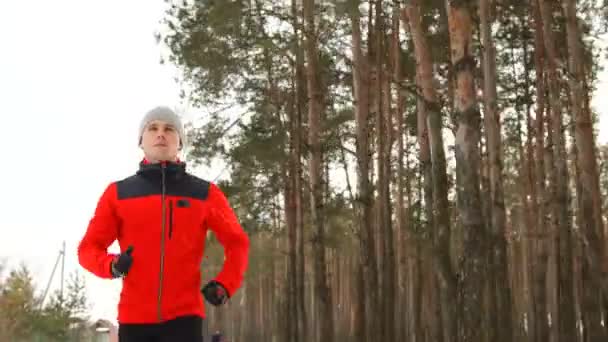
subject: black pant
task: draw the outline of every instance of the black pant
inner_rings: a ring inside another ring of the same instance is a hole
[[[198,316],[183,316],[164,322],[156,324],[120,324],[118,330],[119,342],[203,342],[202,327],[202,318]]]

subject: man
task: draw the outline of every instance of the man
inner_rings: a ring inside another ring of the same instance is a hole
[[[203,297],[213,305],[222,305],[240,287],[248,264],[249,241],[222,191],[214,184],[193,176],[185,171],[185,163],[179,161],[178,154],[184,144],[184,129],[178,116],[167,107],[156,107],[146,114],[140,125],[139,144],[144,156],[135,175],[108,185],[98,202],[95,212],[78,247],[79,262],[85,269],[102,278],[122,278],[123,284],[118,306],[119,342],[163,342],[167,341],[202,342],[202,321],[205,316]],[[204,243],[209,228],[224,248],[225,258],[223,267],[216,278],[201,288],[200,266],[204,252]],[[108,254],[107,249],[116,239],[119,243],[121,254]]]

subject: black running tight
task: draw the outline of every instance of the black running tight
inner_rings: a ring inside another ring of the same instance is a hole
[[[197,316],[185,316],[157,324],[123,324],[119,325],[119,342],[203,342],[202,325],[202,318]]]

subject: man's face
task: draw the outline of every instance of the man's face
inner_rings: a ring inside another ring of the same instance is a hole
[[[180,143],[177,129],[173,126],[163,121],[155,120],[148,123],[143,132],[142,138],[141,147],[144,152],[145,157],[149,162],[170,161],[175,161],[177,158]]]

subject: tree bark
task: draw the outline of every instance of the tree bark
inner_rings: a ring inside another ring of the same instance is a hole
[[[552,107],[548,107],[549,111],[545,118],[547,135],[547,143],[545,153],[545,169],[544,171],[547,175],[548,184],[547,193],[548,197],[547,204],[550,220],[547,221],[547,235],[546,239],[547,255],[546,282],[543,289],[547,295],[547,307],[546,312],[550,318],[548,328],[548,342],[559,342],[559,297],[558,286],[560,285],[558,277],[559,267],[559,235],[557,218],[556,213],[556,205],[555,194],[557,191],[557,175],[554,168],[555,162],[555,157],[554,152],[555,146],[553,140],[554,136],[550,133],[553,123]]]
[[[535,67],[529,63],[529,47],[528,42],[531,38],[531,30],[527,22],[530,18],[530,14],[525,14],[521,22],[527,27],[521,31],[521,38],[523,43],[524,69],[524,94],[525,98],[530,100],[526,105],[526,127],[527,137],[525,145],[525,153],[522,141],[521,156],[522,163],[520,163],[522,171],[522,187],[526,189],[521,194],[522,201],[525,205],[526,233],[525,248],[527,256],[527,261],[524,268],[525,272],[525,294],[526,332],[525,337],[527,341],[534,342],[536,337],[536,328],[537,324],[536,320],[534,282],[536,255],[536,245],[538,233],[538,229],[536,226],[538,210],[538,201],[537,190],[535,184],[535,171],[534,145],[533,141],[535,136],[532,115],[532,95],[530,90],[531,84],[530,70]]]
[[[559,336],[565,340],[574,340],[576,327],[575,325],[573,280],[572,275],[573,270],[572,257],[572,227],[570,216],[568,178],[563,127],[562,110],[560,102],[560,86],[557,71],[558,57],[552,29],[553,20],[549,0],[539,0],[543,27],[545,50],[547,54],[546,62],[549,81],[549,99],[552,115],[552,126],[551,133],[553,140],[554,167],[555,179],[553,198],[555,202],[553,206],[553,222],[557,231],[556,238],[557,254],[559,265],[556,270],[559,281],[558,293],[559,311],[559,320],[555,321],[559,328]]]
[[[294,318],[288,323],[290,334],[295,342],[306,341],[306,320],[304,276],[304,258],[302,190],[302,166],[301,159],[302,153],[301,149],[302,141],[302,115],[306,102],[306,82],[304,72],[304,61],[298,12],[298,5],[296,0],[292,0],[291,7],[294,24],[295,46],[294,45],[295,64],[293,95],[290,117],[290,136],[289,183],[289,215],[286,215],[289,232],[289,252],[290,296],[288,301],[289,315]]]
[[[482,323],[482,293],[486,269],[484,264],[485,232],[481,208],[479,167],[480,115],[476,101],[473,71],[475,67],[475,61],[472,52],[472,20],[470,9],[474,7],[473,1],[452,1],[448,5],[448,17],[451,46],[451,59],[455,74],[454,116],[457,120],[457,128],[455,143],[458,207],[464,233],[464,252],[466,256],[462,260],[459,281],[459,293],[460,307],[462,311],[458,334],[459,340],[463,342],[477,342],[483,339],[483,333],[479,328]]]
[[[575,124],[575,139],[578,179],[577,183],[580,187],[579,212],[582,233],[588,257],[589,268],[586,273],[592,276],[587,286],[591,287],[596,294],[595,298],[586,299],[588,309],[595,314],[588,321],[587,330],[589,341],[606,341],[608,337],[605,327],[601,323],[601,304],[598,300],[601,291],[604,298],[608,298],[608,271],[605,266],[605,242],[603,234],[603,224],[601,214],[601,201],[599,189],[599,179],[592,122],[590,113],[584,102],[585,96],[585,74],[583,62],[583,51],[582,40],[576,10],[576,1],[570,0],[563,0],[563,5],[566,18],[566,26],[569,58],[568,59],[570,97]]]
[[[396,235],[393,247],[395,251],[396,304],[396,311],[393,319],[396,329],[395,340],[402,341],[406,339],[406,335],[407,323],[403,322],[403,317],[407,317],[406,313],[404,277],[404,273],[406,269],[406,263],[404,262],[405,238],[405,231],[408,227],[406,216],[406,210],[404,200],[405,193],[404,184],[404,137],[407,133],[404,127],[405,103],[402,91],[398,87],[396,93],[397,97],[394,115],[397,127],[394,131],[396,136],[397,150],[396,188],[396,207],[395,211],[396,223]],[[398,1],[393,1],[394,6],[391,47],[393,77],[397,84],[402,80],[401,63],[400,30],[400,17]]]
[[[421,311],[421,304],[423,295],[422,286],[422,275],[420,270],[421,260],[420,244],[416,240],[413,235],[413,229],[409,229],[405,232],[405,239],[406,253],[404,257],[407,266],[407,281],[405,285],[407,293],[406,302],[408,316],[407,314],[406,331],[407,341],[414,342],[419,342],[423,341]],[[411,179],[411,172],[407,172],[405,184],[407,196],[407,206],[408,210],[407,215],[408,222],[412,222],[414,218],[412,209],[413,197]],[[407,154],[406,159],[406,170],[411,170],[409,163],[410,148],[407,143],[409,139],[405,141]]]
[[[357,164],[357,184],[356,213],[359,226],[358,232],[361,251],[361,258],[360,258],[365,297],[363,301],[364,306],[363,321],[365,325],[366,341],[371,342],[379,335],[378,307],[377,303],[378,277],[373,222],[373,195],[369,178],[370,170],[369,118],[370,100],[370,90],[369,85],[370,79],[369,62],[367,56],[363,54],[360,24],[360,15],[357,9],[350,13],[352,29],[353,79],[353,90],[355,102],[355,118],[357,142],[356,146]]]
[[[549,197],[546,190],[545,163],[545,128],[546,91],[544,59],[545,59],[544,37],[539,5],[537,1],[532,1],[535,53],[534,57],[536,85],[536,100],[535,129],[536,140],[535,153],[536,166],[535,168],[537,201],[536,230],[537,243],[535,247],[537,260],[534,277],[535,281],[534,291],[535,295],[536,342],[548,342],[547,296],[546,287],[546,274],[548,258],[547,217]]]
[[[429,207],[427,211],[427,219],[433,228],[433,256],[439,284],[442,322],[443,330],[443,338],[446,342],[454,340],[456,335],[456,282],[450,256],[450,229],[447,172],[446,161],[442,133],[441,108],[437,100],[437,94],[433,81],[432,62],[429,48],[422,25],[419,0],[414,0],[405,6],[403,18],[408,20],[414,46],[418,87],[422,92],[418,110],[418,131],[420,146],[420,162],[424,171],[425,184],[425,201]]]
[[[302,119],[306,101],[306,84],[304,68],[304,56],[301,44],[302,39],[300,30],[296,30],[296,88],[297,94],[296,98],[297,104],[296,108],[297,112],[295,118],[295,128],[298,133],[294,137],[294,152],[295,172],[294,187],[295,191],[294,196],[295,205],[296,245],[296,301],[297,325],[296,323],[297,334],[303,342],[308,340],[306,308],[305,274],[306,274],[305,264],[304,223],[303,189],[302,144]],[[297,0],[293,0],[292,10],[296,23],[295,27],[298,27]]]
[[[505,233],[505,226],[506,218],[503,185],[502,181],[503,177],[500,124],[500,117],[497,106],[496,65],[495,49],[491,29],[490,11],[495,11],[495,2],[488,0],[480,0],[479,4],[481,37],[483,46],[484,116],[489,161],[491,204],[491,224],[489,232],[491,239],[492,264],[489,265],[489,277],[492,284],[491,289],[491,300],[495,300],[496,313],[493,320],[493,327],[497,328],[496,337],[490,340],[511,342],[513,327],[512,321],[511,290],[509,283]]]
[[[585,248],[583,244],[584,239],[574,239],[574,258],[575,300],[577,301],[576,314],[577,319],[581,319],[583,328],[582,341],[601,341],[606,339],[601,336],[604,332],[604,328],[601,323],[602,312],[601,293],[600,288],[597,283],[598,275],[591,272],[585,259],[583,257]],[[571,155],[574,162],[575,176],[577,180],[575,184],[576,192],[576,200],[578,211],[576,218],[576,223],[578,227],[584,227],[586,218],[582,214],[584,203],[583,187],[580,181],[581,175],[581,171],[578,163],[577,136],[575,130],[577,125],[571,125],[570,130],[572,138],[572,142]]]
[[[378,185],[377,216],[379,239],[382,245],[382,279],[381,283],[382,299],[382,326],[380,340],[391,341],[395,340],[395,328],[394,324],[395,298],[394,256],[391,211],[390,185],[391,173],[390,165],[391,139],[391,132],[393,128],[391,124],[390,99],[390,80],[388,76],[390,70],[385,63],[387,50],[385,42],[386,36],[382,6],[381,1],[377,0],[375,4],[376,30],[375,39],[376,47],[375,51],[377,76],[376,91],[377,106],[376,110],[377,154],[378,173],[377,177]]]
[[[293,128],[295,127],[293,118],[296,116],[295,108],[290,111],[290,148],[289,173],[285,178],[285,215],[288,234],[288,261],[287,284],[287,310],[286,314],[287,318],[286,324],[287,334],[287,338],[295,342],[299,341],[297,329],[297,325],[298,317],[296,307],[296,302],[297,292],[296,288],[297,274],[297,257],[296,222],[295,179],[296,175],[295,164],[295,150],[293,141],[295,140],[294,134],[300,134]]]
[[[314,230],[313,246],[315,254],[314,263],[314,278],[319,317],[319,336],[322,341],[334,342],[333,304],[331,291],[328,285],[328,276],[326,266],[324,204],[323,196],[324,192],[322,156],[323,152],[321,140],[321,111],[324,110],[322,85],[319,78],[320,72],[318,63],[317,38],[314,17],[315,0],[303,0],[305,46],[308,99],[308,142],[310,150],[309,164],[311,219]]]

